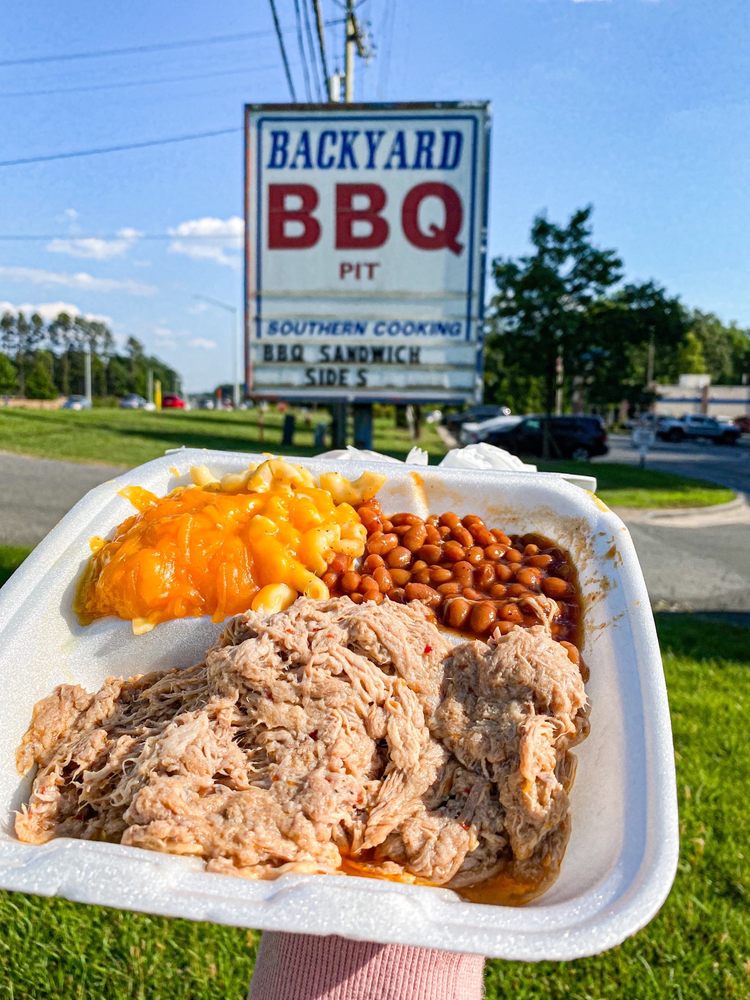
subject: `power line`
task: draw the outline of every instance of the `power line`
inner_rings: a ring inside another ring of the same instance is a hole
[[[305,49],[302,28],[302,23],[299,0],[294,0],[297,42],[301,61],[306,95],[308,102],[312,102],[312,93],[311,89],[307,54]]]
[[[119,48],[30,57],[0,61],[0,67],[13,66],[76,60],[81,59],[91,59],[148,52],[171,50],[234,42],[272,35],[274,32],[267,30],[212,36],[207,38],[195,39]]]
[[[315,84],[315,90],[317,98],[320,101],[327,99],[327,95],[324,97],[321,90],[321,80],[322,70],[319,71],[318,62],[315,43],[313,37],[310,12],[307,0],[301,0],[304,18],[307,43]]]
[[[325,83],[326,99],[330,99],[330,78],[328,70],[325,48],[325,40],[324,23],[320,4],[320,0],[309,0],[313,4],[316,20],[316,26],[320,55]]]
[[[196,133],[117,145],[20,158],[0,161],[0,167],[6,167],[90,156],[190,141],[205,138],[241,132],[242,128],[232,127]]]
[[[296,103],[297,99],[292,77],[287,56],[285,44],[276,9],[275,0],[269,0],[270,7],[274,24],[276,34],[285,71],[287,81],[292,99]]]
[[[0,91],[0,98],[55,95],[61,93],[71,93],[135,87],[146,85],[188,81],[223,76],[238,75],[258,71],[264,71],[276,68],[278,64],[268,64],[261,66],[254,66],[228,70],[218,70],[205,73],[180,75],[168,77],[148,78],[110,83],[82,85],[71,87],[18,91]]]
[[[15,242],[24,242],[59,240],[67,240],[73,242],[96,239],[103,240],[118,240],[127,239],[120,233],[73,234],[69,232],[65,233],[44,234],[40,233],[26,234],[0,234],[0,241]],[[139,232],[134,241],[146,240],[150,241],[171,240],[187,241],[191,240],[208,241],[215,240],[224,242],[233,237],[223,234],[206,234],[192,233],[188,234],[164,233],[145,233]]]

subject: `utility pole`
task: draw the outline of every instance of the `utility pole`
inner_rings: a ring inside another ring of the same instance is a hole
[[[92,401],[92,354],[90,341],[87,341],[85,351],[85,396],[90,405]]]

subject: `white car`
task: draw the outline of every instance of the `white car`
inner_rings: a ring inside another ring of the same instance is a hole
[[[484,440],[493,431],[510,428],[521,422],[523,417],[515,415],[501,415],[479,423],[470,422],[463,425],[460,432],[460,444],[465,445],[474,444]]]

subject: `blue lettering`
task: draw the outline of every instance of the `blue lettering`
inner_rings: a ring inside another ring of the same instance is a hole
[[[344,129],[341,133],[341,146],[338,164],[338,169],[343,169],[348,165],[353,169],[357,169],[358,166],[353,147],[353,142],[359,134],[359,130],[348,130]]]
[[[452,170],[456,168],[460,162],[463,143],[463,136],[461,132],[455,131],[443,131],[443,140],[442,155],[440,163],[440,169],[445,170]]]
[[[309,133],[307,130],[303,130],[300,135],[298,145],[292,161],[290,165],[290,169],[298,169],[298,161],[302,156],[302,169],[312,169],[313,165],[311,155]]]
[[[326,156],[325,149],[326,143],[330,141],[331,145],[335,146],[337,137],[335,132],[331,130],[325,130],[320,133],[318,141],[317,160],[317,166],[321,169],[329,169],[334,166],[335,154],[332,152]]]
[[[396,157],[398,161],[396,169],[407,169],[406,156],[406,149],[404,131],[398,130],[396,135],[389,154],[383,169],[393,169],[391,161]]]
[[[375,168],[375,157],[379,146],[385,134],[384,130],[375,131],[373,130],[366,130],[364,134],[366,138],[368,146],[368,157],[366,169],[370,170]]]
[[[281,169],[286,166],[288,153],[289,133],[284,130],[271,130],[271,153],[267,165],[267,169]]]
[[[412,169],[433,169],[433,148],[436,136],[434,131],[429,130],[416,130],[417,143],[414,161]]]

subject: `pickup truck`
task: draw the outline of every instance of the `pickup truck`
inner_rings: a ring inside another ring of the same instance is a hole
[[[711,440],[718,444],[735,445],[740,436],[740,430],[736,425],[710,417],[697,415],[686,415],[679,418],[660,418],[656,428],[656,434],[662,440],[674,442],[702,438]]]

